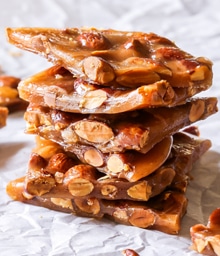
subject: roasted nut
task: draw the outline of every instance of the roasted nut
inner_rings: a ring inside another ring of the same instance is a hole
[[[157,95],[162,99],[167,102],[171,100],[176,96],[175,92],[172,87],[167,84],[163,83],[159,83],[158,81],[157,91]]]
[[[68,125],[61,122],[56,122],[54,125],[55,130],[60,131],[66,128],[67,126]]]
[[[76,143],[78,140],[78,136],[77,136],[72,128],[72,126],[68,126],[68,127],[62,130],[61,129],[61,134],[64,141],[65,142],[72,143]]]
[[[136,85],[145,85],[154,83],[160,80],[160,76],[157,73],[153,72],[146,71],[145,69],[141,68],[132,69],[132,67],[128,70],[124,71],[124,74],[118,75],[115,81],[122,85],[130,87],[134,87]]]
[[[78,121],[74,126],[75,133],[80,137],[90,142],[97,143],[105,143],[109,141],[110,139],[114,137],[114,133],[113,133],[112,129],[105,124],[101,122],[89,120],[81,120],[83,121]]]
[[[152,59],[135,57],[129,57],[131,58],[127,58],[124,62],[122,62],[123,67],[120,69],[116,71],[117,78],[116,79],[117,82],[125,86],[144,85],[154,83],[160,80],[161,79],[161,75],[166,76],[172,76],[172,73],[170,69],[165,66],[151,60]]]
[[[117,187],[113,185],[109,184],[104,184],[103,186],[102,184],[101,191],[102,195],[107,196],[111,197],[109,198],[114,198],[118,191]]]
[[[26,191],[23,191],[22,193],[23,197],[29,200],[34,198],[34,196],[30,194]]]
[[[69,169],[65,174],[64,183],[67,184],[69,192],[74,196],[83,196],[88,195],[93,191],[94,187],[94,186],[92,182],[95,178],[95,170],[92,166],[86,165],[80,164],[82,165],[77,165]]]
[[[99,167],[103,165],[103,159],[99,152],[95,148],[91,148],[87,150],[86,150],[84,154],[84,158],[87,163],[95,167]]]
[[[143,41],[143,40],[135,38],[129,38],[119,50],[121,53],[122,51],[122,60],[125,59],[127,59],[133,57],[139,57],[146,58],[150,56],[150,52],[149,43]],[[122,50],[125,49],[125,51]]]
[[[83,32],[85,33],[81,33],[77,38],[77,39],[81,44],[84,47],[95,50],[100,50],[107,49],[110,45],[110,44],[106,37],[105,37],[100,33],[96,33]]]
[[[35,171],[29,170],[26,176],[25,181],[25,188],[28,193],[34,195],[41,196],[46,193],[50,191],[56,184],[55,180],[50,174],[46,174],[39,171]]]
[[[84,196],[88,195],[93,191],[94,187],[94,186],[89,180],[81,178],[76,178],[69,181],[68,185],[68,189],[70,193],[74,196]]]
[[[63,181],[64,177],[64,173],[60,172],[56,172],[54,176],[56,183],[57,183],[61,184]]]
[[[137,199],[148,200],[151,193],[151,186],[147,185],[148,184],[144,181],[131,187],[127,190],[127,194],[132,198]]]
[[[110,64],[100,58],[93,56],[91,56],[84,59],[83,64],[84,73],[87,75],[89,79],[100,84],[105,84],[111,82],[115,77],[114,70],[111,66]]]
[[[71,199],[55,198],[51,198],[51,202],[55,204],[56,205],[61,206],[63,208],[67,208],[73,210],[73,208],[72,204]]]
[[[35,171],[41,171],[41,169],[45,168],[47,164],[47,162],[43,157],[36,153],[31,153],[31,154],[28,166],[29,166],[29,169],[31,169]]]
[[[115,155],[111,155],[113,156],[110,156],[107,162],[107,167],[109,171],[116,174],[119,173],[124,170],[125,166],[125,165],[121,159],[120,160],[119,156]]]
[[[144,146],[149,138],[149,130],[145,131],[143,131],[145,132],[141,135],[139,144],[141,149],[143,146],[144,148]]]
[[[24,114],[24,118],[27,123],[25,132],[28,133],[33,133],[31,132],[37,130],[37,126],[38,128],[41,124],[41,119],[38,114],[34,113],[30,114],[27,110]]]
[[[128,218],[129,218],[125,209],[123,209],[117,208],[113,213],[112,215],[116,221],[123,224],[127,224],[128,222]]]
[[[146,228],[154,224],[156,219],[155,218],[155,214],[149,209],[146,210],[142,209],[136,209],[131,215],[129,219],[129,222],[134,226],[142,228]]]
[[[90,198],[88,199],[75,199],[74,201],[78,208],[82,211],[86,213],[97,214],[100,212],[100,206],[99,201],[95,198]]]
[[[54,155],[50,158],[48,165],[46,169],[46,171],[54,175],[57,171],[58,172],[64,173],[75,164],[75,161],[71,158],[66,155],[67,154],[62,153],[58,153]]]
[[[200,119],[203,114],[205,109],[205,105],[204,101],[200,100],[198,100],[194,102],[191,107],[189,115],[189,120],[192,122],[194,122]]]
[[[41,148],[37,150],[37,153],[42,156],[42,157],[46,159],[50,158],[55,154],[63,150],[57,147],[51,146],[53,145],[49,146],[48,144],[48,146]]]
[[[195,70],[190,76],[191,80],[194,81],[200,81],[205,79],[206,72],[207,73],[209,72],[209,68],[208,70],[207,66],[201,65],[203,66],[197,66],[199,67],[195,68]]]
[[[80,103],[80,106],[81,108],[94,109],[101,106],[107,99],[107,94],[104,90],[98,89],[99,90],[89,91],[85,94],[85,95],[83,99]]]

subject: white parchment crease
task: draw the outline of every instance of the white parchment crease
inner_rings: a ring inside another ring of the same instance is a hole
[[[220,113],[198,123],[202,137],[211,139],[213,146],[195,165],[192,171],[193,181],[192,179],[187,190],[188,204],[187,212],[182,221],[182,228],[180,234],[176,236],[169,235],[156,231],[151,231],[133,227],[120,225],[104,219],[102,221],[78,217],[12,201],[5,192],[6,185],[11,180],[25,175],[29,156],[34,143],[34,136],[24,134],[25,124],[22,112],[9,115],[7,126],[0,130],[0,256],[30,256],[35,255],[62,256],[102,256],[122,255],[122,250],[128,248],[134,249],[142,256],[199,255],[189,248],[191,244],[189,232],[190,226],[199,223],[206,224],[210,212],[220,206]],[[140,0],[91,0],[40,0],[36,1],[26,0],[19,1],[13,0],[1,1],[0,16],[0,62],[1,70],[7,74],[24,78],[34,74],[51,65],[41,57],[18,49],[8,44],[5,35],[5,28],[26,26],[63,28],[68,27],[81,27],[81,26],[150,32],[154,32],[173,40],[182,49],[196,56],[204,56],[212,60],[214,76],[213,85],[208,91],[202,93],[201,96],[215,96],[220,99],[219,81],[220,77],[220,0],[156,0],[152,1]]]

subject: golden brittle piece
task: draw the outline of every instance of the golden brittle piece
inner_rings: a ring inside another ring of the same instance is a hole
[[[105,113],[109,114],[120,113],[137,109],[150,107],[173,106],[185,103],[186,100],[197,93],[201,91],[200,87],[193,86],[195,87],[174,88],[165,80],[161,80],[151,84],[141,86],[137,88],[129,88],[100,86],[99,84],[95,84],[78,78],[62,67],[60,66],[54,66],[20,82],[18,89],[20,97],[25,100],[41,106],[46,106],[68,112],[89,113]]]
[[[182,173],[182,177],[184,182],[195,161],[210,148],[211,144],[209,140],[202,140],[185,133],[178,133],[174,135],[175,146],[168,162],[152,175],[135,183],[126,181],[121,179],[113,179],[106,177],[101,179],[93,176],[98,174],[93,167],[86,165],[78,164],[77,160],[64,152],[60,146],[50,141],[43,140],[35,149],[35,153],[31,157],[29,165],[29,169],[26,176],[10,182],[7,186],[7,193],[15,200],[63,212],[72,213],[78,216],[101,218],[105,216],[110,218],[116,222],[143,228],[155,229],[170,234],[176,234],[179,232],[181,219],[185,213],[187,205],[187,200],[184,194],[185,190],[179,187],[180,177],[169,185],[164,183],[164,177],[159,175],[161,170],[166,170],[169,177],[171,168],[176,174]],[[144,183],[152,187],[152,193],[143,187]],[[159,192],[161,184],[164,189],[169,186],[164,192]],[[157,191],[158,195],[153,196],[153,192]],[[42,151],[42,147],[47,148]],[[44,156],[37,154],[37,152]]]
[[[191,238],[193,243],[192,248],[202,254],[212,256],[219,256],[220,254],[220,208],[217,208],[210,214],[207,225],[197,224],[191,227],[190,232]]]
[[[174,136],[174,143],[171,155],[167,161],[163,164],[153,173],[144,177],[138,181],[128,181],[124,179],[110,177],[100,173],[94,167],[82,163],[67,152],[61,151],[60,146],[50,141],[38,138],[36,147],[30,157],[28,168],[24,181],[25,191],[32,196],[42,196],[46,198],[50,197],[57,198],[67,198],[71,199],[78,198],[88,198],[92,197],[111,200],[125,199],[146,201],[150,198],[162,192],[168,186],[174,190],[185,192],[185,188],[188,182],[188,176],[194,162],[210,148],[211,144],[209,140],[200,140],[196,137],[185,133],[176,133]],[[154,155],[152,162],[156,160]],[[185,185],[180,187],[181,182]],[[162,148],[159,154],[162,154]],[[48,154],[44,153],[49,150]]]
[[[142,85],[152,84],[165,79],[172,87],[199,87],[203,90],[208,89],[212,82],[212,63],[208,59],[201,57],[197,58],[179,48],[174,42],[153,33],[134,32],[110,30],[104,30],[92,28],[70,28],[64,29],[42,28],[7,28],[7,34],[9,42],[22,49],[30,51],[39,54],[55,64],[59,64],[78,76],[83,77],[83,79],[103,85],[107,85],[116,83],[126,87],[136,87]]]
[[[8,194],[14,199],[25,203],[43,207],[62,212],[71,213],[77,216],[96,218],[100,219],[105,216],[116,222],[142,228],[154,229],[171,234],[177,234],[180,229],[181,219],[185,213],[187,205],[187,199],[183,193],[175,191],[166,191],[146,202],[125,200],[111,200],[99,199],[94,197],[90,198],[77,198],[73,199],[65,198],[46,198],[38,196],[32,196],[24,191],[24,179],[22,178],[13,181],[8,184],[7,189]]]
[[[88,115],[76,113],[69,113],[46,107],[42,107],[38,105],[30,104],[24,116],[27,124],[26,132],[32,134],[37,134],[47,139],[49,139],[63,146],[65,149],[83,157],[84,153],[88,156],[84,160],[97,167],[102,165],[104,161],[97,161],[102,158],[102,153],[116,153],[123,152],[127,150],[135,150],[146,154],[155,144],[160,142],[163,138],[171,135],[175,133],[180,129],[195,122],[206,118],[217,112],[217,98],[200,98],[189,100],[186,104],[170,108],[163,107],[154,109],[148,109],[111,115],[99,114],[92,114]],[[92,153],[93,157],[89,157]]]

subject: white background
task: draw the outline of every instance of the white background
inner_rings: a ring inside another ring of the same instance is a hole
[[[187,213],[183,219],[181,233],[177,236],[168,235],[155,231],[150,231],[132,227],[115,224],[107,220],[100,221],[91,219],[77,217],[12,201],[5,192],[6,183],[25,174],[30,151],[34,144],[34,136],[24,134],[25,124],[22,113],[16,113],[9,116],[7,127],[0,129],[0,256],[50,255],[81,256],[122,255],[121,251],[126,248],[131,248],[135,250],[142,256],[199,255],[189,249],[191,244],[189,233],[190,226],[199,222],[206,224],[210,212],[220,205],[220,113],[198,123],[201,133],[201,137],[212,139],[213,147],[195,164],[192,174],[194,178],[190,183],[187,192],[189,201]],[[213,61],[214,80],[212,88],[200,95],[220,97],[219,83],[220,77],[220,0],[156,0],[152,1],[138,0],[41,0],[34,1],[28,0],[17,1],[13,0],[1,1],[0,8],[0,64],[2,71],[9,75],[25,78],[38,72],[51,65],[39,56],[18,49],[8,44],[5,35],[5,28],[26,26],[63,28],[68,27],[81,27],[81,26],[150,32],[154,32],[173,40],[182,49],[196,56],[205,56]]]

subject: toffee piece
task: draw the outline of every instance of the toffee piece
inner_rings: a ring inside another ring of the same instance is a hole
[[[210,214],[207,225],[199,224],[193,225],[190,229],[190,233],[193,245],[192,244],[192,249],[202,254],[212,256],[219,256],[220,254],[220,208],[217,208]]]
[[[100,173],[97,169],[87,164],[83,164],[68,154],[68,152],[59,152],[59,145],[38,138],[38,145],[30,157],[28,169],[25,178],[25,191],[34,196],[53,197],[77,198],[80,197],[93,197],[111,200],[125,199],[134,200],[142,200],[146,201],[150,198],[160,193],[168,186],[173,189],[184,192],[188,183],[189,173],[193,166],[194,162],[210,148],[211,144],[210,140],[201,140],[194,136],[184,133],[178,133],[174,135],[174,142],[171,154],[165,163],[160,165],[157,170],[137,181],[131,181],[121,178],[110,177]],[[41,147],[46,143],[47,149],[50,145],[50,151],[56,152],[49,157],[45,156]],[[157,156],[152,157],[153,163]],[[52,147],[58,147],[58,149],[52,150]]]
[[[39,196],[34,197],[29,194],[25,193],[23,178],[10,182],[7,187],[8,194],[15,200],[21,201],[25,203],[43,207],[54,210],[73,214],[77,216],[96,218],[100,219],[104,217],[108,217],[114,221],[125,225],[129,225],[138,227],[158,230],[170,234],[176,234],[180,231],[181,219],[185,213],[187,205],[187,200],[183,192],[171,191],[166,191],[146,202],[123,200],[110,200],[98,199],[94,197],[90,198],[71,199],[63,198],[43,198]]]
[[[46,58],[55,64],[59,64],[67,69],[75,75],[82,77],[86,80],[106,86],[112,83],[116,83],[126,87],[136,87],[155,83],[162,80],[166,80],[172,87],[199,87],[203,90],[208,89],[212,82],[212,63],[208,59],[201,57],[197,58],[182,50],[173,42],[168,39],[152,33],[134,32],[110,30],[104,30],[92,28],[70,28],[64,29],[42,28],[7,28],[7,36],[10,43],[22,49],[27,50],[40,55]]]
[[[184,104],[189,98],[198,93],[201,92],[201,87],[194,86],[179,88],[174,88],[165,80],[161,80],[147,85],[143,84],[137,88],[127,88],[102,86],[98,84],[83,80],[60,66],[54,66],[50,68],[21,81],[18,88],[20,97],[26,101],[31,102],[38,105],[45,106],[61,110],[67,112],[73,112],[87,114],[91,113],[106,114],[110,114],[121,113],[134,110],[152,107],[173,106]]]
[[[172,135],[188,125],[207,118],[217,112],[217,98],[197,98],[189,100],[186,104],[170,108],[164,107],[153,109],[148,109],[111,115],[103,114],[92,114],[88,115],[76,113],[69,113],[46,107],[44,107],[31,103],[24,115],[26,123],[26,133],[33,134],[37,134],[47,139],[49,139],[63,146],[66,150],[74,153],[80,156],[80,159],[95,166],[101,166],[104,161],[97,161],[97,159],[104,157],[102,153],[117,153],[124,152],[128,150],[134,150],[142,153],[146,153],[165,138]],[[87,160],[83,156],[87,151]],[[89,158],[89,152],[94,156]]]

